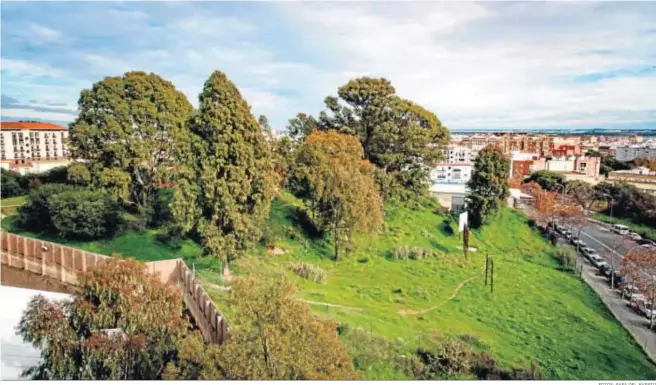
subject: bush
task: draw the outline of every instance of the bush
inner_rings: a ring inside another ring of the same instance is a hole
[[[576,264],[576,252],[570,248],[564,249],[557,249],[555,255],[556,259],[560,262],[562,266],[565,271],[574,271]]]
[[[455,232],[452,226],[450,221],[448,219],[444,219],[442,223],[442,228],[445,234],[448,235],[453,235]]]
[[[537,224],[535,220],[533,219],[528,219],[527,223],[529,227],[534,228],[535,228]]]
[[[68,183],[76,185],[80,185],[85,186],[89,184],[91,180],[91,175],[89,170],[85,164],[79,163],[75,163],[70,165],[67,171],[67,179]]]
[[[152,221],[151,223],[155,226],[161,226],[173,222],[173,218],[170,206],[173,200],[174,190],[169,188],[163,188],[157,190],[155,194],[153,205]]]
[[[436,254],[431,250],[419,247],[400,246],[392,250],[391,255],[393,259],[398,260],[405,260],[409,259],[414,260],[420,260],[424,258],[431,257]]]
[[[299,264],[291,264],[291,270],[302,278],[310,280],[316,283],[325,283],[327,279],[327,275],[324,270],[316,266],[303,262]]]
[[[27,178],[17,173],[3,169],[0,169],[1,179],[1,187],[0,192],[2,198],[12,197],[26,194],[28,185],[29,182]]]
[[[86,240],[97,239],[114,233],[118,225],[119,219],[119,212],[116,199],[104,191],[94,191],[83,189],[74,189],[53,195],[47,200],[50,213],[50,219],[54,228],[61,237],[68,239],[81,239]]]
[[[60,166],[48,170],[41,173],[35,174],[29,176],[30,178],[37,177],[44,184],[66,184],[68,181],[67,174],[68,176],[68,170],[67,166]]]
[[[443,216],[448,214],[449,212],[449,208],[441,206],[438,206],[435,211],[436,214],[441,215]]]
[[[31,192],[31,190],[38,189],[41,185],[41,181],[38,179],[40,178],[33,177],[29,179],[28,188]]]
[[[51,219],[50,207],[48,203],[48,199],[55,195],[63,192],[72,190],[74,187],[60,184],[47,184],[30,191],[27,201],[24,205],[18,208],[18,220],[19,226],[27,230],[35,232],[39,232],[53,229],[53,225]]]
[[[156,237],[157,241],[172,247],[175,248],[180,248],[184,239],[182,231],[179,227],[172,225],[168,225],[158,230]]]

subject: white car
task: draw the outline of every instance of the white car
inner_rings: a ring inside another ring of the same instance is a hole
[[[583,255],[587,256],[591,254],[594,254],[595,252],[594,250],[588,247],[582,247],[580,250]]]
[[[599,268],[602,263],[606,263],[598,254],[594,254],[589,256],[591,262],[595,267]]]
[[[643,238],[640,235],[634,232],[630,232],[632,233],[629,233],[629,237],[634,241],[639,241]]]

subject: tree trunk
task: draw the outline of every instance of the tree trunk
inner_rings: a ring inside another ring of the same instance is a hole
[[[334,243],[335,255],[335,259],[336,261],[339,260],[339,249],[340,245],[339,244],[339,233],[337,223],[335,223],[334,232]]]

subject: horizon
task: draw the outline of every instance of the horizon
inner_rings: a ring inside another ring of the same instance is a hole
[[[75,119],[80,92],[107,76],[116,76],[131,70],[153,72],[170,81],[195,105],[203,83],[214,68],[225,72],[238,87],[255,115],[266,115],[275,131],[284,132],[288,120],[301,111],[315,116],[324,108],[322,100],[350,79],[360,76],[384,77],[390,80],[401,97],[410,99],[433,111],[452,132],[475,130],[572,130],[587,129],[656,130],[656,100],[649,91],[656,88],[656,30],[653,26],[656,8],[643,3],[385,3],[316,3],[11,3],[2,5],[2,121],[33,120],[67,124]],[[63,15],[54,20],[47,15]]]

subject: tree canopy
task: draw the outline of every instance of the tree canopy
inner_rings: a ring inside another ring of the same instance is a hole
[[[525,183],[534,182],[538,183],[543,189],[550,191],[555,191],[561,189],[565,186],[565,179],[562,175],[552,171],[546,170],[540,170],[530,174],[528,178],[525,179]]]
[[[268,217],[270,202],[273,197],[276,180],[271,157],[262,130],[235,85],[222,72],[214,71],[206,82],[199,99],[199,110],[190,118],[187,138],[176,147],[176,183],[172,210],[174,217],[184,231],[196,231],[207,248],[220,259],[229,260],[236,257],[259,237],[264,221]]]
[[[509,194],[509,189],[508,182],[510,165],[508,160],[499,148],[492,146],[488,146],[479,152],[478,156],[475,160],[471,178],[467,185],[470,191],[467,201],[470,222],[473,228],[479,227],[483,224],[500,208],[504,206]]]
[[[395,89],[387,79],[379,78],[361,77],[350,81],[338,89],[338,97],[330,96],[324,100],[328,111],[320,113],[318,125],[320,130],[336,130],[342,133],[357,136],[363,147],[363,156],[383,171],[378,182],[385,198],[393,196],[404,198],[427,192],[429,172],[442,156],[441,148],[449,142],[449,131],[433,113],[418,105],[395,94]]]
[[[355,229],[364,232],[370,232],[380,227],[383,221],[382,200],[378,193],[373,177],[373,165],[362,159],[362,147],[356,137],[333,132],[317,132],[310,135],[298,151],[296,176],[297,184],[306,190],[301,194],[310,207],[312,220],[320,230],[333,232],[335,257],[339,259],[341,244],[349,241]]]
[[[177,343],[187,334],[191,326],[184,313],[181,292],[176,288],[160,282],[146,272],[144,265],[132,260],[112,259],[83,277],[80,293],[70,300],[52,301],[38,295],[30,301],[16,330],[28,343],[41,350],[41,361],[25,371],[24,375],[36,380],[121,380],[160,379],[165,366],[175,355]]]
[[[108,77],[94,84],[91,89],[82,90],[78,103],[79,115],[70,126],[70,145],[73,158],[81,158],[90,161],[93,181],[96,186],[103,187],[108,175],[112,176],[111,183],[115,185],[119,181],[124,184],[127,193],[119,197],[141,210],[147,210],[157,182],[161,181],[171,163],[174,144],[178,137],[185,134],[184,123],[191,113],[193,109],[184,94],[176,90],[173,84],[157,75],[136,71],[116,77]]]

